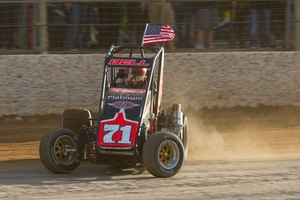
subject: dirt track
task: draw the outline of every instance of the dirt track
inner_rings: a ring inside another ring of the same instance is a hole
[[[84,162],[72,174],[64,175],[53,175],[42,166],[38,156],[38,146],[40,140],[46,131],[59,126],[60,116],[55,115],[22,117],[22,121],[14,121],[17,116],[6,116],[0,119],[0,199],[93,199],[160,199],[238,199],[299,199],[300,177],[299,171],[300,167],[300,107],[274,107],[260,106],[256,108],[206,109],[199,111],[188,108],[184,109],[189,118],[190,136],[188,161],[177,175],[169,179],[160,179],[154,178],[142,169],[122,169],[117,167],[99,166]]]

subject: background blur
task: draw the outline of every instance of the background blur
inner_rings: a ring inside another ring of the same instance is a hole
[[[158,1],[144,1],[104,0],[71,0],[67,1],[61,0],[0,0],[0,54],[73,53],[85,53],[106,52],[110,45],[127,44],[140,45],[146,23],[170,24],[176,32],[174,46],[166,46],[166,50],[184,52],[195,51],[266,51],[299,50],[299,38],[300,0],[283,0],[271,1],[267,0],[259,1],[247,0],[233,1],[229,0],[209,1],[198,0],[188,1],[184,0]],[[215,13],[216,18],[210,13]]]

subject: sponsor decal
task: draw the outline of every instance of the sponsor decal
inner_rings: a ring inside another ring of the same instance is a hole
[[[139,101],[143,100],[143,97],[133,96],[122,96],[108,95],[107,99],[110,100],[126,100],[131,101],[135,100]]]
[[[111,65],[124,65],[129,66],[127,65],[132,66],[148,66],[151,64],[147,63],[146,64],[146,60],[140,60],[139,62],[135,59],[111,59],[108,64]]]
[[[125,89],[121,88],[112,88],[108,91],[112,93],[134,93],[143,94],[147,91],[144,89],[129,89],[123,88]]]
[[[136,104],[132,102],[128,101],[115,101],[117,102],[109,103],[107,104],[115,108],[120,109],[130,109],[134,107],[138,106],[141,104]]]

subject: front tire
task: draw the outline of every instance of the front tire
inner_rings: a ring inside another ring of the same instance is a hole
[[[48,132],[41,140],[39,150],[40,158],[44,166],[50,171],[57,174],[64,174],[69,173],[75,170],[79,165],[81,163],[76,161],[76,151],[77,143],[78,139],[76,133],[68,129],[56,129]]]
[[[184,160],[184,149],[183,145],[181,141],[177,136],[172,133],[159,132],[152,135],[147,139],[143,147],[143,151],[142,158],[145,166],[148,172],[154,176],[164,178],[171,177],[177,174],[181,168],[183,164]]]

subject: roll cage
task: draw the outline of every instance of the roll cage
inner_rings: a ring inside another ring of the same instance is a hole
[[[109,50],[105,58],[101,92],[100,99],[99,113],[98,120],[102,119],[101,118],[101,113],[103,113],[105,98],[109,89],[109,88],[116,87],[111,83],[114,83],[117,77],[120,76],[120,71],[124,70],[128,67],[147,68],[147,82],[146,93],[151,92],[152,97],[154,106],[153,112],[156,117],[159,114],[161,106],[162,95],[163,85],[163,78],[164,56],[164,47],[148,46],[130,46],[126,45],[116,46],[112,45]]]

